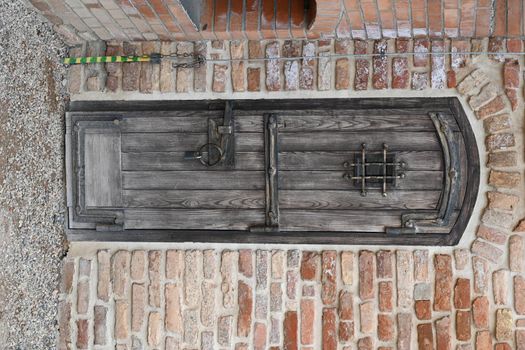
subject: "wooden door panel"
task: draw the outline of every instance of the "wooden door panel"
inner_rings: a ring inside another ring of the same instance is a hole
[[[265,205],[263,191],[257,190],[142,190],[123,190],[123,197],[124,206],[131,208],[161,208],[184,209],[196,208],[203,209],[263,209]]]
[[[279,161],[280,169],[285,170],[325,170],[342,171],[344,162],[350,160],[354,160],[355,156],[355,152],[327,151],[289,151],[289,152],[279,152]],[[443,169],[442,152],[438,151],[402,151],[397,153],[397,159],[406,163],[406,171],[440,171]]]
[[[142,229],[156,230],[171,229],[176,228],[182,230],[198,230],[204,227],[209,230],[247,230],[251,227],[264,223],[264,211],[248,209],[243,210],[233,209],[180,209],[174,210],[152,209],[126,209],[124,212],[124,228],[137,230]]]
[[[199,171],[135,171],[131,172],[127,171],[122,173],[123,185],[123,189],[133,189],[182,190],[202,190],[206,189],[211,190],[264,190],[264,172],[260,171],[210,171],[203,170]]]
[[[116,133],[104,133],[90,132],[85,134],[84,154],[85,166],[85,204],[87,208],[95,207],[117,207],[121,205],[122,201],[122,195],[120,153],[120,134]]]
[[[352,181],[343,178],[344,170],[339,172],[331,171],[280,171],[279,182],[280,189],[289,190],[358,190],[359,186]],[[406,177],[398,182],[395,188],[398,190],[441,190],[443,182],[443,171],[405,171]],[[376,188],[379,192],[379,187],[372,187],[371,192]]]
[[[280,208],[285,209],[319,209],[330,210],[337,209],[360,210],[382,209],[385,210],[432,210],[436,208],[441,192],[442,191],[406,191],[402,190],[391,192],[387,197],[383,197],[379,190],[376,192],[370,191],[366,197],[361,196],[359,189],[353,190],[281,190],[279,193],[279,200]]]
[[[208,134],[174,133],[131,133],[122,135],[122,146],[123,152],[183,152],[191,150],[198,150],[200,146],[208,142]],[[259,133],[238,133],[235,138],[235,149],[239,152],[263,152],[263,134]]]
[[[291,133],[283,133],[279,135],[279,144],[281,152],[294,151],[359,151],[363,143],[367,143],[367,148],[371,150],[382,150],[383,144],[386,143],[391,151],[437,151],[441,150],[440,144],[435,132],[388,132],[381,131],[377,132],[313,132]]]
[[[203,165],[197,161],[189,161],[184,158],[184,152],[130,152],[122,154],[122,166],[124,171],[164,170],[186,170],[203,171]],[[236,169],[243,170],[255,170],[264,171],[264,154],[261,152],[241,152],[237,151],[235,157]],[[207,171],[222,171],[221,167],[213,167],[205,169]]]
[[[342,210],[306,210],[284,209],[281,211],[280,224],[280,228],[285,231],[323,231],[327,232],[331,231],[350,232],[384,232],[385,228],[389,226],[397,227],[401,225],[400,212],[365,212]]]

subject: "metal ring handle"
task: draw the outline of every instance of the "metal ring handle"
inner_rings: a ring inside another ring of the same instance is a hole
[[[201,156],[199,160],[203,165],[208,167],[212,167],[218,164],[222,161],[224,157],[224,153],[222,148],[216,144],[212,143],[206,143],[199,148],[198,152]],[[217,161],[213,163],[209,162],[210,157],[208,153],[208,157],[207,161],[202,157],[203,152],[206,147],[211,147],[216,149],[219,153],[219,157]]]

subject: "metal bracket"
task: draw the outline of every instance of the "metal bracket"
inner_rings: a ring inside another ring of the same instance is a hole
[[[445,182],[444,189],[441,195],[437,211],[426,213],[406,213],[401,216],[402,224],[400,228],[388,227],[385,232],[389,234],[417,233],[427,228],[448,226],[453,215],[460,193],[460,184],[458,175],[460,167],[459,150],[458,152],[459,145],[452,130],[440,113],[428,113],[434,125],[443,149],[444,161],[445,168],[444,173]]]
[[[279,191],[278,180],[278,116],[275,114],[266,114],[264,117],[264,136],[265,158],[265,226],[254,226],[250,228],[250,231],[255,232],[279,232],[279,202],[278,195]]]

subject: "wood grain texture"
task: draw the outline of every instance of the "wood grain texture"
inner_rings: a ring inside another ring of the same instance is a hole
[[[120,135],[117,133],[86,133],[85,138],[85,203],[86,207],[115,207],[121,205],[122,200],[121,185],[120,160]]]
[[[203,165],[198,161],[192,161],[184,160],[184,152],[130,152],[122,154],[122,166],[124,171],[141,170],[204,170]],[[330,152],[320,151],[314,152],[304,151],[302,152],[280,152],[279,157],[279,167],[283,170],[333,170],[338,171],[342,170],[342,164],[346,161],[354,159],[355,152]],[[406,170],[443,170],[443,164],[442,153],[439,151],[408,151],[397,153],[397,159],[406,163]],[[260,152],[236,152],[236,170],[264,170],[264,154]],[[219,167],[205,169],[208,171],[222,170]]]
[[[344,172],[324,171],[281,171],[279,188],[285,190],[330,190],[353,189],[358,189],[359,186],[348,180],[343,178]],[[443,185],[443,173],[439,171],[407,171],[405,179],[399,179],[395,190],[441,190]],[[376,191],[380,191],[379,187],[370,189],[370,192]]]
[[[374,211],[374,213],[366,212],[357,212],[345,210],[329,210],[331,211],[282,209],[280,212],[280,229],[284,231],[318,231],[365,232],[383,232],[386,226],[400,227],[400,212],[388,212]]]
[[[123,172],[122,176],[124,189],[137,189],[180,190],[264,190],[264,171],[204,171],[149,171]]]
[[[124,225],[125,229],[170,229],[175,227],[182,230],[200,229],[204,227],[209,230],[247,230],[252,226],[264,224],[265,215],[263,210],[249,209],[243,210],[209,209],[205,210],[193,209],[166,210],[156,209],[128,209],[124,211]]]
[[[370,191],[366,197],[361,196],[360,191],[356,189],[354,190],[339,191],[327,190],[301,190],[297,191],[287,190],[280,190],[280,207],[284,209],[336,209],[359,210],[386,209],[390,209],[399,210],[403,209],[412,210],[429,210],[436,209],[440,197],[441,191],[391,191],[386,198],[379,192]]]
[[[265,205],[263,190],[165,190],[123,190],[124,205],[129,208],[165,208],[182,209],[186,208],[213,209],[263,209]]]

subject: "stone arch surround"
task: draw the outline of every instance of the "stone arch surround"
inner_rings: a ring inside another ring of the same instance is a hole
[[[167,349],[190,348],[285,348],[326,349],[349,348],[368,349],[383,348],[415,349],[430,340],[438,350],[455,346],[459,349],[523,349],[525,345],[525,259],[524,224],[516,225],[518,216],[523,214],[521,150],[521,135],[516,135],[516,122],[523,123],[522,111],[512,112],[521,102],[521,97],[511,100],[519,88],[521,71],[517,70],[518,84],[509,84],[515,77],[506,77],[513,64],[494,62],[486,57],[453,71],[459,81],[456,91],[471,108],[469,115],[474,128],[479,131],[482,124],[485,134],[477,135],[479,141],[485,141],[487,172],[486,180],[489,190],[480,190],[480,196],[487,196],[486,207],[474,213],[467,233],[456,248],[346,246],[342,247],[282,246],[231,246],[187,244],[159,245],[105,244],[73,244],[64,265],[60,310],[61,345],[79,348],[96,342],[117,343],[119,349],[132,348],[133,344],[162,344]],[[142,93],[121,93],[124,72],[117,71],[118,88],[116,93],[84,92],[73,95],[74,99],[113,98],[147,96]],[[442,74],[432,71],[437,66],[432,59],[431,69],[424,72],[409,61],[411,87],[416,86],[425,72],[434,93],[439,91],[435,84]],[[229,98],[247,93],[236,90],[233,74],[224,86]],[[222,96],[215,89],[216,66],[206,75],[212,94]],[[378,83],[374,83],[375,61],[371,58],[372,71],[366,84],[377,94]],[[334,76],[327,91],[337,93],[337,80]],[[391,68],[386,85],[393,88],[395,76]],[[286,89],[286,73],[281,76],[279,91]],[[504,80],[494,78],[494,72],[503,70]],[[164,96],[187,98],[191,95],[168,94]],[[358,76],[360,63],[356,60],[354,74]],[[162,98],[163,94],[153,92],[150,98]],[[141,66],[140,85],[143,71],[155,67]],[[253,93],[263,96],[272,90],[265,91]],[[323,86],[318,74],[318,89]],[[108,80],[113,75],[108,68]],[[141,304],[147,305],[141,314]],[[140,317],[134,321],[136,311]]]

